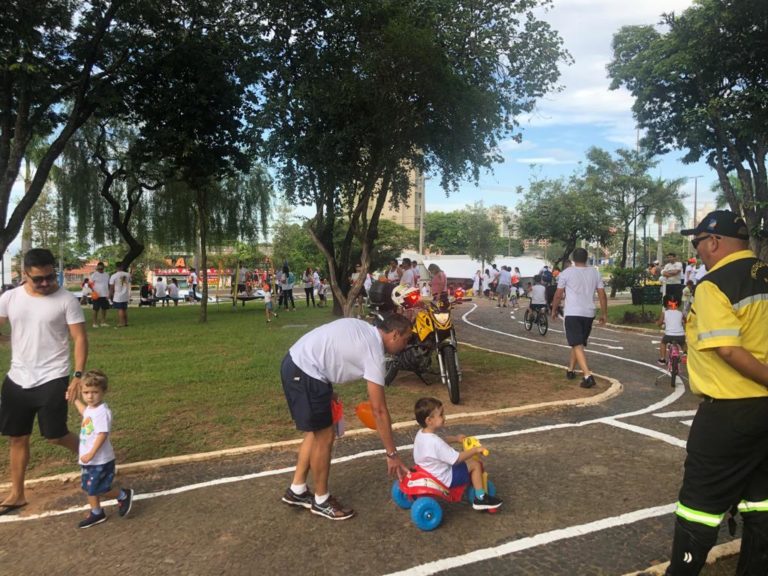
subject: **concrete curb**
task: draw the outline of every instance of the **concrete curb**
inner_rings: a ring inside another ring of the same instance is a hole
[[[295,446],[301,443],[302,439],[289,440],[193,454],[167,457],[158,459],[118,465],[116,469],[120,472],[138,472],[156,469],[173,465],[207,461],[228,457],[250,454],[257,452]],[[621,393],[623,386],[618,380],[597,374],[595,375],[610,382],[611,386],[605,391],[594,396],[560,401],[545,402],[503,409],[452,414],[450,416],[451,421],[489,416],[518,414],[547,408],[569,406],[587,406],[601,403]],[[81,477],[81,472],[72,472],[26,480],[26,486],[55,482],[65,483],[79,481]],[[488,352],[505,355],[546,365],[565,369],[565,366],[532,359],[520,355],[492,350],[466,343],[461,345]],[[414,420],[392,423],[393,430],[416,427],[418,423]],[[368,428],[358,428],[346,431],[345,436],[352,436],[376,433]],[[0,489],[10,489],[10,483],[1,483]]]

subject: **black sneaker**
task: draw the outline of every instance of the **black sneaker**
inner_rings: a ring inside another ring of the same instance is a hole
[[[82,520],[78,525],[79,528],[88,528],[104,522],[107,520],[106,513],[102,510],[101,514],[95,514],[91,511],[86,519]]]
[[[289,486],[282,498],[283,502],[292,506],[299,506],[307,509],[311,509],[314,502],[314,496],[309,490],[305,490],[302,494],[298,495],[293,492]]]
[[[134,494],[134,490],[127,487],[124,491],[126,495],[122,500],[118,499],[118,512],[120,517],[124,517],[128,515],[132,509],[132,505]]]
[[[472,505],[473,509],[481,511],[498,509],[502,504],[502,500],[494,496],[487,494],[484,494],[482,499],[475,497]]]
[[[593,376],[591,375],[583,379],[580,385],[583,388],[591,388],[595,386],[596,382]]]
[[[657,359],[657,363],[660,365],[666,365],[666,360],[662,359]]]
[[[311,507],[311,512],[331,520],[345,520],[353,517],[355,513],[352,509],[345,509],[332,495],[323,504],[319,505],[313,500]]]
[[[567,370],[566,373],[566,378],[570,380],[571,380],[575,379],[576,375],[575,371]]]

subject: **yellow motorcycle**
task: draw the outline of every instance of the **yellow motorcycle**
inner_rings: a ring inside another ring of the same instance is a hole
[[[385,385],[390,385],[400,370],[412,371],[427,384],[424,374],[439,374],[442,382],[448,389],[450,399],[453,404],[458,404],[460,400],[460,385],[462,376],[458,356],[458,344],[451,315],[452,307],[460,302],[460,299],[439,298],[429,302],[422,302],[418,289],[378,282],[374,282],[368,294],[374,316],[381,318],[383,314],[391,313],[396,305],[405,310],[418,310],[414,318],[411,338],[406,348],[398,354],[387,356]],[[432,366],[437,363],[437,372]]]

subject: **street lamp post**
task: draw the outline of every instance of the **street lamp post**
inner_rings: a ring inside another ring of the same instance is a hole
[[[697,176],[688,177],[688,179],[694,179],[694,196],[693,213],[693,217],[692,219],[693,223],[692,228],[696,228],[697,224],[697,183],[699,178],[703,177],[703,175],[695,175]],[[687,248],[689,256],[690,254],[690,244],[687,244],[688,248]]]

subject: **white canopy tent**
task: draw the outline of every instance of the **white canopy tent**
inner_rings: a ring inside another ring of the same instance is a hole
[[[433,263],[440,267],[450,279],[463,279],[472,280],[477,270],[485,271],[481,267],[481,262],[472,259],[467,256],[435,256],[429,255],[422,258],[417,257],[417,261],[426,268]],[[531,278],[539,273],[543,266],[547,265],[551,267],[551,263],[543,259],[530,257],[498,257],[491,263],[486,263],[485,268],[491,269],[491,264],[496,264],[498,268],[504,265],[509,266],[513,269],[518,266],[522,278]]]

